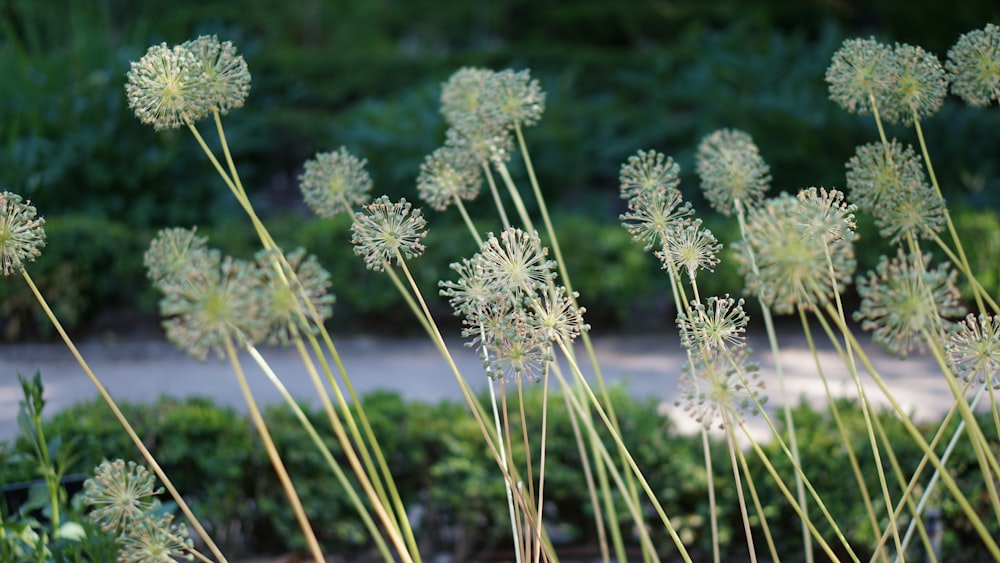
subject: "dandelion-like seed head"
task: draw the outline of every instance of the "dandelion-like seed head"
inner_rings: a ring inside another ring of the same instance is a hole
[[[902,122],[907,125],[911,125],[914,119],[922,119],[936,113],[940,108],[947,93],[947,83],[944,69],[937,57],[919,47],[905,44],[897,44],[893,51],[895,78],[889,100],[881,114],[883,119],[888,123]]]
[[[382,196],[363,208],[362,213],[358,214],[351,228],[355,253],[364,258],[367,267],[374,271],[381,271],[395,260],[400,261],[420,256],[425,248],[421,241],[427,235],[426,222],[419,208],[415,208],[404,199],[394,203],[386,196]]]
[[[156,287],[165,290],[183,279],[183,274],[192,262],[207,259],[207,238],[196,234],[196,228],[167,228],[159,231],[144,254],[144,264],[146,268],[147,275]]]
[[[447,145],[439,148],[426,158],[421,167],[417,182],[417,187],[420,197],[434,209],[442,211],[459,200],[473,200],[479,193],[482,183],[482,175],[478,162],[461,146]]]
[[[639,150],[636,154],[629,157],[626,163],[622,164],[619,175],[621,199],[629,200],[643,192],[651,191],[668,192],[676,189],[680,182],[679,176],[680,168],[673,159],[653,150],[647,151]]]
[[[945,66],[949,74],[952,93],[961,98],[969,105],[978,106],[986,106],[1000,99],[1000,26],[990,23],[983,28],[963,34],[949,52]]]
[[[958,322],[945,343],[945,350],[950,364],[956,376],[963,378],[966,382],[976,382],[994,389],[1000,388],[1000,317],[984,314],[975,315],[969,314],[965,319]]]
[[[480,252],[482,272],[488,286],[500,295],[519,294],[532,294],[538,289],[546,287],[552,279],[555,262],[546,259],[547,249],[542,247],[537,233],[528,233],[516,228],[508,228],[501,232],[499,237],[490,233]]]
[[[510,131],[485,120],[479,120],[471,118],[459,126],[449,128],[446,132],[446,141],[445,146],[452,147],[465,152],[470,159],[477,164],[488,163],[504,163],[509,161],[514,145],[514,140]]]
[[[193,560],[193,542],[189,537],[187,527],[182,523],[175,523],[173,515],[167,514],[162,516],[146,515],[124,531],[118,539],[120,549],[119,560],[131,563],[173,563],[178,559]]]
[[[223,256],[215,250],[205,253],[204,258],[188,264],[181,275],[183,282],[166,292],[160,303],[160,310],[165,319],[163,323],[168,340],[198,360],[204,361],[211,352],[223,359],[227,342],[259,342],[268,329],[268,323],[263,314],[265,308],[261,271],[253,264]]]
[[[138,62],[133,61],[127,74],[126,93],[129,105],[141,123],[153,125],[156,130],[175,128],[198,121],[210,113],[213,102],[206,96],[200,65],[192,51],[181,45],[170,47],[163,43],[150,47]]]
[[[263,250],[257,253],[256,260],[261,275],[265,306],[263,317],[270,324],[267,334],[267,343],[286,345],[295,332],[313,332],[317,327],[313,323],[320,323],[332,316],[332,308],[335,298],[329,291],[331,284],[329,273],[321,266],[314,255],[307,255],[302,248],[287,254],[282,261],[280,250]]]
[[[874,112],[873,101],[879,110],[891,104],[891,99],[896,73],[892,48],[871,38],[845,40],[840,48],[833,55],[831,63],[826,72],[825,80],[829,85],[830,98],[844,109],[853,113],[865,114]]]
[[[691,302],[690,316],[685,312],[678,313],[677,322],[683,347],[692,351],[695,356],[728,351],[732,352],[744,348],[747,344],[745,332],[749,320],[744,308],[744,299],[737,300],[727,295],[721,298],[715,296],[709,297],[703,304],[696,301]]]
[[[464,259],[460,262],[450,264],[450,268],[456,271],[460,278],[456,281],[439,280],[440,294],[448,299],[456,316],[474,316],[485,307],[493,298],[494,294],[482,272],[482,258],[478,254],[471,259]]]
[[[441,112],[450,126],[455,126],[480,112],[482,102],[481,99],[494,72],[488,69],[465,67],[453,73],[442,86],[441,99]]]
[[[25,201],[17,194],[5,191],[0,193],[0,259],[4,276],[9,276],[21,273],[26,262],[33,262],[40,254],[40,249],[45,246],[44,218],[37,217],[37,210],[29,201]]]
[[[515,71],[508,69],[488,75],[485,89],[481,93],[481,109],[487,119],[497,123],[506,128],[512,129],[518,126],[531,126],[536,124],[540,119],[545,107],[545,95],[537,79],[532,79],[529,70]]]
[[[923,168],[912,146],[904,146],[894,139],[886,146],[879,142],[867,144],[857,147],[855,154],[846,164],[846,183],[853,202],[866,211],[876,213],[882,203],[890,198],[896,192],[907,186],[926,183]]]
[[[893,193],[889,199],[875,210],[875,223],[881,235],[896,244],[911,237],[929,239],[943,230],[946,222],[944,200],[932,187],[925,183],[912,183]]]
[[[156,487],[155,478],[145,467],[134,462],[119,459],[114,461],[104,461],[95,469],[94,476],[85,481],[81,499],[92,509],[87,516],[105,531],[117,534],[148,512],[159,505],[156,496],[163,491]]]
[[[231,109],[242,107],[250,90],[251,77],[245,60],[230,41],[220,42],[216,36],[205,35],[182,44],[193,56],[196,67],[200,74],[200,86],[203,90],[204,101],[208,104],[209,111],[216,111],[224,115]]]
[[[763,383],[758,374],[758,367],[748,361],[749,349],[741,348],[730,353],[717,351],[696,356],[693,361],[684,365],[680,390],[681,396],[677,403],[707,430],[715,426],[722,428],[728,423],[735,424],[744,419],[745,413],[758,414],[758,406],[766,402]]]
[[[699,144],[696,155],[696,171],[700,178],[702,191],[713,207],[725,215],[731,215],[736,209],[736,202],[745,207],[758,203],[768,189],[771,179],[769,168],[749,134],[741,131],[729,129],[721,129],[705,137]]]
[[[895,258],[882,257],[875,270],[857,279],[857,290],[862,299],[859,309],[854,316],[865,331],[873,331],[873,340],[903,359],[910,351],[923,349],[925,335],[936,337],[941,334],[945,318],[963,315],[965,310],[960,301],[960,294],[955,284],[956,273],[943,263],[933,270],[927,270],[931,258],[930,254],[906,255],[899,249]]]
[[[539,331],[544,339],[551,341],[568,343],[590,328],[583,320],[583,315],[587,309],[576,306],[575,301],[579,296],[576,292],[569,294],[564,286],[558,286],[548,290],[544,290],[534,306],[529,308],[528,315],[529,324]]]
[[[686,221],[674,227],[670,235],[666,237],[663,249],[654,253],[661,260],[664,269],[685,270],[692,281],[696,278],[697,270],[704,269],[711,271],[719,263],[718,254],[722,247],[713,234],[706,228],[701,227],[701,219]]]
[[[663,191],[639,192],[629,200],[629,211],[619,217],[623,226],[632,236],[635,241],[643,245],[645,250],[666,245],[675,230],[684,224],[684,220],[693,214],[689,202],[683,202],[681,193],[675,189]]]
[[[817,239],[830,248],[831,259],[835,261],[844,259],[853,260],[853,248],[850,243],[854,238],[856,225],[854,213],[856,206],[846,202],[844,194],[838,190],[819,187],[810,187],[800,191],[798,195],[800,206],[800,216],[803,236]]]
[[[331,218],[367,201],[373,185],[372,181],[366,169],[367,160],[358,158],[342,147],[336,151],[321,153],[304,164],[304,171],[300,178],[300,189],[306,203],[316,214],[327,218]]]
[[[553,359],[551,341],[543,336],[543,331],[533,326],[523,308],[515,307],[501,313],[502,309],[498,309],[495,314],[486,314],[479,329],[480,339],[469,344],[478,344],[488,375],[493,379],[516,380],[520,379],[535,380],[543,374],[546,367]],[[477,331],[468,329],[465,334],[469,335]]]

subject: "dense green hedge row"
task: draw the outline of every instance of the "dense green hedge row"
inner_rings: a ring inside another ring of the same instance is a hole
[[[125,404],[124,411],[168,474],[212,530],[214,536],[231,550],[280,551],[301,545],[294,519],[246,417],[228,408],[221,408],[203,399],[163,399],[153,405]],[[506,516],[503,486],[485,449],[478,428],[464,406],[450,401],[433,404],[405,401],[394,393],[380,392],[363,397],[363,403],[396,476],[402,496],[413,510],[423,550],[451,552],[462,561],[500,542]],[[707,485],[699,437],[679,434],[654,399],[636,400],[617,388],[612,394],[627,446],[684,538],[695,551],[710,552]],[[333,552],[345,553],[369,548],[363,526],[303,430],[286,408],[270,408],[264,414],[323,543]],[[874,540],[866,527],[862,502],[856,487],[844,487],[846,459],[829,414],[801,405],[794,413],[804,468],[861,557]],[[561,395],[550,396],[546,497],[546,518],[552,532],[568,543],[589,543],[594,535],[579,454]],[[134,448],[101,402],[87,402],[53,416],[44,429],[50,439],[57,436],[77,453],[71,472],[88,472],[105,457],[136,458]],[[750,467],[782,553],[792,553],[800,545],[799,520],[751,452]],[[945,529],[943,561],[977,561],[978,543],[954,504],[942,497],[935,504],[942,509]],[[724,553],[739,554],[744,543],[735,489],[726,486],[717,488]],[[0,484],[30,479],[34,468],[16,457],[28,444],[0,444]],[[963,490],[979,490],[984,484],[968,444],[959,446],[949,466]],[[904,472],[913,470],[921,456],[892,416],[881,418]],[[863,416],[851,403],[838,405],[863,467],[870,467]],[[718,483],[731,483],[731,468],[722,441],[713,444],[713,472]],[[531,435],[538,433],[542,395],[537,387],[527,393],[526,408]],[[787,483],[792,477],[791,466],[775,444],[764,447]],[[329,427],[322,413],[311,409],[310,416],[318,428]],[[877,475],[866,474],[868,490],[878,497]],[[329,430],[324,436],[338,460],[340,450]],[[663,531],[657,539],[666,554],[673,548]],[[988,434],[996,428],[984,417],[981,426]],[[969,500],[975,504],[989,502],[973,494]],[[521,435],[515,423],[511,434]],[[996,445],[996,435],[986,437]]]

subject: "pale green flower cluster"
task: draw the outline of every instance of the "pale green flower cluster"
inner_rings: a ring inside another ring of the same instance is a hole
[[[426,222],[419,208],[415,208],[404,199],[394,203],[386,196],[382,196],[362,208],[351,227],[355,254],[364,257],[366,267],[374,271],[382,271],[394,261],[398,263],[405,259],[415,258],[421,255],[425,248],[421,241],[427,235]]]
[[[26,262],[33,262],[40,254],[40,250],[45,244],[44,219],[37,216],[37,211],[30,201],[24,201],[20,195],[3,190],[0,194],[0,262],[4,277],[21,273]]]
[[[343,212],[353,213],[353,208],[366,202],[374,184],[366,168],[367,160],[356,157],[343,146],[335,151],[320,153],[305,163],[299,186],[306,204],[320,217],[331,218]]]
[[[714,209],[725,215],[730,215],[738,211],[737,207],[741,206],[745,208],[758,203],[769,188],[771,179],[769,167],[760,154],[759,150],[750,135],[742,131],[730,129],[721,129],[703,138],[698,147],[696,155],[696,171],[700,178],[702,191]]]

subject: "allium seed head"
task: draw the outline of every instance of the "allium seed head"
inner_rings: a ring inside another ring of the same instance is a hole
[[[995,101],[1000,100],[1000,26],[990,23],[982,29],[972,31],[962,35],[948,53],[948,59],[945,65],[950,77],[952,93],[961,98],[969,105],[978,106],[986,106]]]
[[[537,79],[532,79],[529,70],[515,71],[509,69],[493,73],[487,78],[486,87],[481,93],[481,112],[487,120],[495,122],[508,129],[513,129],[517,126],[531,126],[536,124],[540,119],[545,107],[545,95]]]
[[[923,348],[924,339],[928,336],[933,338],[942,334],[944,319],[964,314],[965,310],[960,301],[960,294],[955,284],[956,272],[951,270],[943,263],[934,270],[927,270],[931,258],[930,254],[906,255],[900,249],[895,258],[882,257],[875,271],[870,271],[866,277],[859,277],[857,281],[858,292],[862,299],[859,310],[854,315],[855,321],[860,321],[863,329],[873,331],[873,340],[903,358],[911,351]]]
[[[514,293],[533,294],[536,289],[547,287],[553,276],[555,262],[546,259],[547,249],[542,247],[537,233],[530,233],[514,228],[507,228],[498,237],[490,233],[480,252],[482,273],[489,287],[503,295]]]
[[[888,123],[895,123],[901,121],[907,125],[912,124],[914,118],[921,119],[935,114],[940,108],[947,93],[947,85],[944,69],[936,56],[918,47],[905,44],[897,44],[893,52],[895,78],[889,101],[880,115]]]
[[[701,181],[701,189],[713,208],[725,215],[730,215],[734,212],[737,200],[744,208],[756,204],[768,189],[771,179],[768,166],[761,156],[750,135],[739,130],[723,129],[706,136],[699,144],[696,156],[696,169]]]
[[[442,86],[441,101],[441,112],[450,126],[454,127],[463,121],[479,113],[482,103],[481,98],[487,88],[487,84],[494,73],[488,69],[465,67],[453,73]]]
[[[691,301],[690,316],[683,312],[678,314],[677,323],[680,333],[682,347],[692,351],[693,357],[736,351],[747,346],[745,333],[749,318],[745,312],[743,299],[735,300],[727,294],[724,298],[710,297],[703,303]]]
[[[589,326],[583,322],[583,314],[586,309],[577,307],[574,302],[579,295],[575,292],[568,296],[565,286],[558,286],[551,289],[542,291],[536,305],[529,307],[528,316],[528,322],[539,331],[544,339],[557,342],[561,341],[567,343],[573,340],[583,332],[589,331]]]
[[[966,382],[974,382],[985,385],[992,389],[1000,388],[1000,317],[983,314],[977,316],[969,314],[965,319],[957,323],[945,344],[945,350],[950,364],[956,376],[963,378]]]
[[[126,92],[129,105],[141,123],[153,125],[156,130],[175,128],[198,121],[210,113],[213,102],[206,96],[200,65],[193,52],[181,45],[170,47],[163,43],[149,47],[145,55],[137,62],[131,62],[131,67],[127,75]]]
[[[676,189],[680,182],[679,176],[680,168],[671,158],[652,150],[648,151],[639,150],[637,154],[629,157],[626,163],[621,166],[619,178],[620,182],[620,194],[622,198],[628,200],[643,192],[650,191],[667,192]]]
[[[164,291],[178,282],[183,282],[183,274],[194,260],[208,260],[207,237],[196,236],[196,229],[175,228],[161,229],[152,241],[144,256],[144,264],[147,271],[147,275],[156,287]]]
[[[726,423],[735,424],[742,421],[746,412],[757,414],[757,405],[767,402],[763,392],[764,386],[757,372],[757,366],[748,362],[749,349],[742,348],[730,353],[718,351],[696,356],[693,362],[685,363],[681,383],[681,397],[678,401],[690,415],[706,429],[716,426],[723,428]]]
[[[439,148],[426,158],[420,169],[420,173],[417,180],[417,186],[420,197],[436,210],[442,211],[459,200],[473,200],[479,193],[482,183],[482,174],[478,162],[474,160],[468,151],[459,146],[448,145]]]
[[[654,253],[661,260],[664,269],[686,270],[690,280],[695,280],[698,269],[705,269],[711,271],[719,263],[718,254],[722,246],[708,229],[701,227],[701,219],[685,220],[673,228],[665,239],[663,249]]]
[[[456,316],[474,316],[487,307],[493,298],[494,292],[488,285],[487,280],[483,272],[482,257],[478,254],[471,259],[464,259],[460,262],[450,264],[450,268],[456,271],[460,278],[456,281],[439,281],[440,294],[448,299]]]
[[[300,178],[300,189],[307,205],[318,215],[329,218],[363,203],[368,199],[373,183],[366,169],[367,160],[359,159],[342,147],[336,151],[317,154],[315,158],[304,163],[304,171]]]
[[[833,56],[825,78],[829,85],[830,99],[849,112],[863,114],[874,112],[873,101],[880,111],[891,103],[891,95],[896,73],[894,66],[893,51],[889,46],[871,39],[847,39]]]
[[[362,212],[358,214],[351,228],[355,253],[363,257],[368,268],[375,271],[381,271],[395,260],[399,261],[420,256],[425,248],[421,241],[426,235],[426,222],[419,208],[415,208],[404,199],[392,204],[387,196],[382,196],[363,208]]]
[[[926,183],[923,168],[912,147],[908,145],[904,147],[894,139],[886,146],[879,142],[871,143],[857,147],[855,155],[846,164],[846,182],[853,201],[862,209],[873,213],[895,192],[910,184]]]
[[[690,204],[682,201],[682,194],[676,188],[663,191],[651,191],[639,192],[629,200],[629,211],[619,217],[624,228],[632,235],[634,240],[644,246],[644,250],[649,250],[655,247],[664,247],[675,231],[684,225],[684,220],[692,214]]]
[[[91,507],[88,517],[105,531],[115,534],[120,533],[147,512],[159,505],[156,496],[163,491],[155,487],[155,477],[144,466],[118,459],[114,461],[104,461],[95,469],[94,476],[85,481],[81,499],[85,504]]]
[[[9,276],[22,273],[25,262],[33,262],[40,254],[40,250],[45,244],[44,219],[37,216],[37,211],[30,201],[25,201],[17,194],[5,191],[0,193],[0,259],[4,276]]]
[[[133,563],[173,563],[178,559],[193,560],[193,542],[189,537],[187,527],[182,523],[175,523],[173,515],[169,514],[162,515],[147,514],[127,528],[118,539],[120,551],[118,560]]]
[[[317,329],[311,322],[322,322],[331,316],[334,297],[329,291],[331,285],[329,273],[321,267],[315,256],[306,254],[304,249],[298,249],[281,260],[280,250],[261,250],[255,258],[262,277],[262,290],[264,294],[264,318],[269,324],[266,337],[268,343],[286,345],[294,333],[312,332]]]
[[[200,75],[200,86],[203,90],[204,99],[208,106],[209,111],[217,111],[224,116],[230,109],[242,107],[250,89],[251,77],[245,60],[230,41],[220,42],[216,36],[201,36],[196,39],[183,43],[181,48],[186,48],[192,53]]]

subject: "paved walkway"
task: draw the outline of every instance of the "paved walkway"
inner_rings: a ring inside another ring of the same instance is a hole
[[[244,401],[228,364],[212,360],[199,364],[163,341],[108,342],[93,341],[80,344],[81,353],[116,401],[151,402],[163,394],[176,397],[204,396],[245,411]],[[461,400],[460,390],[445,361],[427,339],[378,339],[355,337],[335,340],[354,387],[361,394],[378,389],[397,390],[407,399],[432,402],[447,399]],[[675,334],[622,337],[594,337],[595,348],[607,382],[624,383],[636,397],[657,396],[684,431],[697,427],[680,408],[674,406],[684,355]],[[16,419],[21,392],[16,373],[31,377],[39,369],[45,386],[48,415],[75,403],[97,397],[96,389],[65,347],[54,344],[0,345],[0,441],[16,434]],[[890,383],[896,399],[918,419],[942,415],[951,405],[948,387],[929,356],[915,356],[903,362],[871,346],[868,350],[882,376]],[[794,398],[802,396],[817,404],[823,401],[823,390],[811,357],[801,336],[782,337],[782,355],[788,395]],[[311,383],[293,350],[267,349],[262,353],[295,397],[314,404]],[[855,395],[847,372],[833,348],[821,349],[820,360],[836,394]],[[456,342],[450,348],[463,375],[485,391],[486,381],[480,362],[473,351]],[[243,366],[259,401],[268,405],[282,400],[247,354]],[[771,355],[763,352],[756,354],[766,385],[771,409],[781,403]],[[768,348],[763,335],[751,335],[750,342],[758,351]],[[866,383],[872,397],[882,398],[876,387]],[[762,431],[758,416],[750,419],[755,431]],[[592,369],[583,370],[590,377]]]

